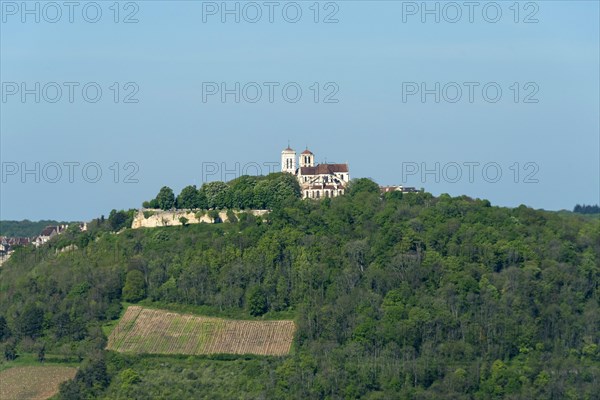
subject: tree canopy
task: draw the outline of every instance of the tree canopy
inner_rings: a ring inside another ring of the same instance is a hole
[[[174,207],[178,209],[270,209],[281,206],[300,198],[300,187],[294,175],[283,173],[273,173],[266,176],[242,176],[229,182],[214,181],[205,183],[198,189],[193,185],[184,187],[173,203],[171,200],[173,191],[167,187],[163,187],[155,199],[143,203],[143,207],[167,209]]]
[[[175,205],[177,209],[194,209],[206,207],[206,205],[200,203],[200,197],[198,191],[194,185],[189,185],[182,189],[181,193],[177,197]]]
[[[574,208],[573,212],[577,213],[586,214],[600,214],[600,206],[596,205],[583,205],[577,204]]]
[[[163,210],[167,210],[172,209],[175,205],[175,197],[172,189],[164,185],[160,190],[156,198],[156,202],[159,208]]]
[[[282,189],[273,199],[278,204],[264,217],[240,212],[238,222],[143,229],[125,229],[116,235],[102,217],[88,225],[88,232],[71,232],[59,235],[40,248],[20,248],[0,269],[0,345],[7,360],[44,347],[46,360],[59,354],[84,360],[75,380],[63,386],[59,398],[260,398],[335,399],[350,398],[485,399],[518,398],[536,399],[595,398],[600,391],[600,220],[594,216],[536,210],[526,207],[499,208],[484,200],[425,193],[379,194],[365,180],[348,195],[319,201],[301,201],[285,175],[266,178],[242,178],[210,193],[243,193],[270,196],[265,187]],[[292,355],[283,358],[241,357],[205,358],[116,354],[105,350],[107,340],[102,328],[120,315],[123,301],[138,301],[145,306],[179,307],[210,315],[250,318],[293,318],[298,325]],[[247,197],[222,196],[228,206]],[[78,242],[78,249],[66,253],[58,250]]]

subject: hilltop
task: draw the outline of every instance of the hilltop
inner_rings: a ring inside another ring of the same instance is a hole
[[[270,213],[258,216],[243,211],[231,222],[130,229],[135,211],[111,213],[111,217],[90,222],[86,232],[70,231],[54,238],[38,249],[20,248],[0,272],[0,341],[6,358],[45,350],[45,354],[83,362],[75,379],[62,387],[59,398],[141,399],[156,398],[370,398],[467,399],[514,398],[593,398],[600,390],[600,221],[583,216],[535,210],[524,206],[509,208],[492,206],[488,200],[423,193],[380,192],[378,186],[365,179],[349,187],[346,195],[315,201],[286,197],[272,204]],[[128,303],[208,317],[248,320],[294,320],[297,327],[289,356],[202,355],[198,356],[124,354],[106,350],[107,336]]]

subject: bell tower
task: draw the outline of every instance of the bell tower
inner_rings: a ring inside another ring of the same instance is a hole
[[[313,167],[314,165],[314,154],[310,151],[307,149],[301,153],[300,158],[300,167]]]
[[[288,143],[288,147],[282,151],[281,156],[281,171],[284,172],[295,174],[296,170],[296,152],[290,147]]]

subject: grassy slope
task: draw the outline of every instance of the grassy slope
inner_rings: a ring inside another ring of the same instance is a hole
[[[69,366],[76,367],[80,364],[72,360],[66,359],[60,355],[50,354],[46,354],[45,362],[41,363],[39,362],[36,354],[32,353],[19,353],[18,357],[12,361],[5,361],[3,357],[0,363],[0,371],[15,367],[34,366],[46,365],[59,366]]]
[[[222,311],[215,307],[202,305],[200,306],[174,303],[154,302],[146,299],[136,304],[146,308],[159,309],[201,316],[218,317],[222,318],[248,320],[271,320],[294,319],[295,315],[294,311],[290,310],[275,312],[269,312],[258,318],[249,316],[245,309],[224,309]]]
[[[282,360],[256,357],[248,357],[232,359],[220,359],[211,357],[165,356],[160,355],[148,356],[131,356],[112,353],[112,364],[121,365],[134,371],[140,377],[137,385],[128,385],[120,374],[113,380],[109,389],[102,398],[109,399],[121,398],[134,399],[167,398],[172,399],[254,399],[261,398],[274,384],[271,372],[280,365]]]

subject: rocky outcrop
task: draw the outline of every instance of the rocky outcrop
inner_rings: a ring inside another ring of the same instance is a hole
[[[182,217],[187,219],[186,224],[210,223],[214,223],[213,218],[210,217],[208,212],[204,210],[192,211],[188,210],[168,211],[153,209],[140,209],[134,218],[132,225],[132,229],[161,227],[168,226],[182,226]],[[257,216],[261,216],[267,214],[269,210],[246,210],[244,211],[233,211],[237,218],[242,213],[248,213]],[[221,221],[228,222],[227,211],[219,211],[219,217]]]

